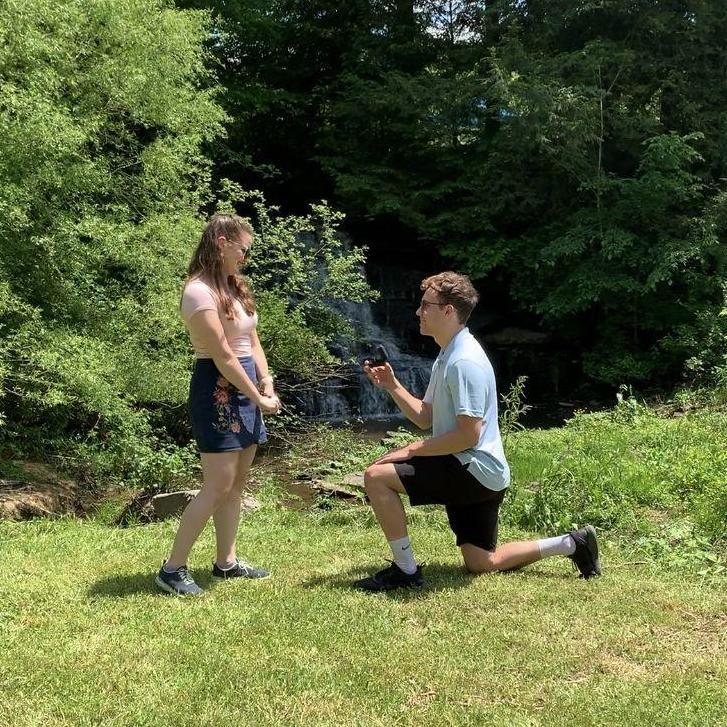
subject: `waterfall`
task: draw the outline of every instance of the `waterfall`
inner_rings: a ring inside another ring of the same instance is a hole
[[[342,338],[332,344],[331,349],[344,364],[341,376],[318,382],[305,391],[295,392],[296,407],[304,417],[317,421],[342,422],[357,420],[382,420],[404,418],[388,393],[374,386],[363,373],[362,363],[372,352],[372,346],[383,345],[387,352],[390,363],[398,380],[415,396],[420,398],[424,395],[430,376],[433,359],[401,351],[399,340],[391,328],[377,324],[374,320],[371,302],[358,303],[338,300],[330,302],[331,308],[349,322],[354,332],[353,339]],[[316,245],[316,233],[299,233],[306,244],[312,247]],[[345,233],[339,231],[339,238],[344,248],[348,248],[352,243]],[[412,307],[411,314],[413,321],[416,311]],[[320,275],[326,275],[321,266]]]
[[[370,420],[399,418],[403,416],[387,392],[375,387],[364,374],[361,365],[373,346],[383,345],[387,352],[390,363],[398,380],[415,396],[420,398],[424,395],[431,371],[433,360],[418,355],[402,352],[393,331],[374,322],[370,303],[336,302],[333,306],[353,327],[355,334],[354,341],[339,342],[336,346],[336,352],[343,361],[355,361],[345,365],[342,377],[330,379],[318,385],[317,389],[312,389],[300,395],[299,405],[302,412],[311,419],[335,422],[340,422],[357,419]]]

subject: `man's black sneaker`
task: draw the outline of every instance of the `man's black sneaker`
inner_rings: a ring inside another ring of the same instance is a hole
[[[571,532],[570,535],[574,539],[576,548],[573,554],[569,556],[579,571],[582,578],[587,579],[601,574],[601,567],[599,557],[599,552],[595,529],[590,525]]]
[[[194,582],[185,565],[171,572],[165,571],[163,565],[155,579],[157,585],[166,592],[182,596],[192,596],[201,595],[204,591]]]
[[[242,561],[237,560],[234,566],[226,570],[220,569],[216,563],[213,564],[212,573],[213,578],[222,580],[232,578],[262,579],[270,577],[270,571],[250,565]]]
[[[389,567],[378,572],[372,576],[359,580],[354,583],[354,587],[362,590],[374,592],[383,591],[387,591],[399,588],[419,588],[423,586],[422,566],[417,566],[415,573],[410,575],[401,570],[393,561]]]

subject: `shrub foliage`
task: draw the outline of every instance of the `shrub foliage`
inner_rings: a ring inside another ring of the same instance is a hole
[[[343,250],[335,228],[341,218],[320,204],[309,215],[286,219],[267,207],[261,197],[229,185],[212,194],[207,144],[224,133],[225,116],[204,44],[212,30],[207,12],[177,9],[163,0],[131,0],[122,4],[108,0],[23,0],[1,3],[0,90],[0,419],[3,456],[56,454],[90,477],[166,486],[188,476],[190,460],[184,408],[191,352],[177,310],[185,268],[204,221],[199,210],[234,203],[251,214],[259,232],[251,269],[254,285],[260,290],[261,334],[277,374],[315,375],[317,364],[331,362],[325,346],[336,325],[326,303],[339,295],[361,300],[370,293],[360,273],[364,252]]]

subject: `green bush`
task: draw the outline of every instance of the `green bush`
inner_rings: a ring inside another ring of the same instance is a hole
[[[161,0],[134,0],[121,4],[105,0],[28,0],[2,4],[0,72],[4,102],[0,110],[3,129],[0,173],[0,277],[2,404],[9,426],[3,433],[3,447],[18,456],[33,448],[44,454],[60,454],[69,466],[86,468],[92,442],[102,470],[102,452],[133,440],[153,451],[163,451],[163,443],[150,429],[139,403],[176,400],[182,395],[187,358],[176,310],[180,283],[191,242],[200,227],[196,212],[205,199],[210,167],[201,147],[221,132],[224,115],[215,100],[216,89],[207,71],[203,43],[209,32],[209,19],[203,12],[180,12]],[[133,461],[116,461],[112,470],[122,478],[139,466]]]
[[[3,102],[0,108],[0,322],[0,447],[3,456],[52,456],[88,479],[165,488],[189,477],[188,431],[173,418],[182,418],[191,361],[189,343],[177,309],[185,269],[204,222],[199,210],[211,207],[210,164],[204,153],[209,141],[223,134],[224,117],[204,46],[213,29],[207,12],[179,10],[164,0],[59,0],[1,1],[0,68]],[[330,300],[342,296],[359,300],[371,294],[361,274],[363,250],[345,251],[335,229],[341,217],[320,204],[307,216],[281,218],[257,195],[227,184],[220,196],[252,212],[258,235],[249,269],[260,300],[261,335],[277,375],[317,376],[320,365],[333,363],[325,346],[339,322],[329,307]],[[303,232],[316,233],[308,244]]]
[[[504,514],[511,523],[523,528],[554,532],[587,522],[603,527],[634,531],[647,529],[665,513],[677,518],[688,517],[705,534],[716,540],[727,536],[727,415],[718,411],[700,410],[680,416],[663,416],[630,398],[624,398],[614,410],[604,413],[578,414],[561,430],[527,431],[514,434],[510,443],[513,468],[512,490]]]

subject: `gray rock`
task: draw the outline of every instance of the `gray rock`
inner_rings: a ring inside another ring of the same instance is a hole
[[[361,490],[365,490],[364,479],[364,473],[353,473],[344,477],[342,481],[343,485]]]
[[[341,484],[333,483],[325,481],[315,481],[311,486],[314,491],[320,495],[342,499],[361,500],[363,493],[354,489]]]
[[[155,495],[151,500],[155,518],[160,519],[180,515],[188,503],[199,493],[199,489],[195,489]],[[242,512],[255,510],[260,507],[259,501],[253,496],[247,493],[242,495],[242,503],[241,508]]]
[[[181,514],[188,503],[198,494],[199,490],[190,490],[159,494],[152,497],[152,504],[156,518],[161,519]]]
[[[261,503],[253,495],[243,493],[241,500],[241,512],[245,512],[257,510],[261,507]]]

